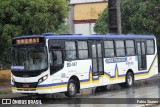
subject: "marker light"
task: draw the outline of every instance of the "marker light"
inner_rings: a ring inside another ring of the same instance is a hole
[[[19,44],[22,42],[19,40],[17,40],[16,43]]]

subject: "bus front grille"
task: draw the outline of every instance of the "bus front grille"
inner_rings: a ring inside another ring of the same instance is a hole
[[[36,91],[36,87],[35,89],[16,89],[19,91]]]
[[[28,83],[23,83],[15,82],[16,89],[17,88],[36,88],[38,84],[38,82]]]

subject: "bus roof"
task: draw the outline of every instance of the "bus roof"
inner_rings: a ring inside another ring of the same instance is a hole
[[[152,35],[136,35],[132,34],[124,35],[120,34],[122,35],[110,34],[106,34],[108,35],[88,35],[90,36],[82,35],[66,35],[54,36],[56,35],[49,36],[45,36],[46,39],[152,39],[156,37]]]
[[[71,39],[152,39],[156,37],[152,35],[141,35],[129,34],[125,35],[121,34],[120,35],[116,34],[99,35],[87,35],[89,36],[85,35],[81,35],[77,34],[76,36],[76,34],[70,35],[71,34],[66,35],[68,34],[62,35],[57,35],[53,34],[55,35],[34,35],[20,36],[15,38],[15,39],[22,38],[29,38],[33,37],[31,38],[38,37],[44,37],[46,39],[68,39],[66,40]]]

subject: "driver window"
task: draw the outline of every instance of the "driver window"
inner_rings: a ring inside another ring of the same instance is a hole
[[[63,64],[62,55],[62,51],[58,50],[54,51],[56,50],[52,51],[51,51],[50,55],[51,59],[51,63],[52,67],[54,65],[59,65]]]

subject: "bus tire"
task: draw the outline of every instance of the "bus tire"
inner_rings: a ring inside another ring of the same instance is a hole
[[[72,79],[70,79],[68,83],[67,89],[67,93],[66,91],[65,94],[67,97],[75,97],[76,93],[77,93],[77,89],[76,82]]]
[[[133,86],[134,82],[134,76],[132,72],[128,72],[126,76],[126,79],[125,86],[128,88],[132,86]]]

